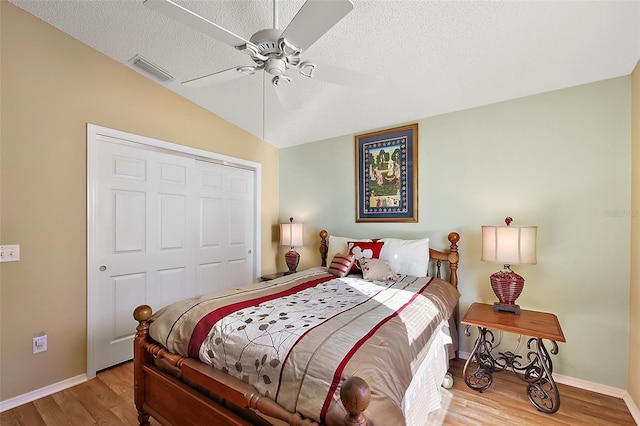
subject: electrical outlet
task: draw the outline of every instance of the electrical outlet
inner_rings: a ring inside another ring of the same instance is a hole
[[[4,262],[19,261],[20,259],[20,245],[2,245],[0,248],[0,262]]]
[[[47,337],[48,336],[44,335],[42,336],[38,336],[33,338],[33,354],[35,354],[47,351]]]

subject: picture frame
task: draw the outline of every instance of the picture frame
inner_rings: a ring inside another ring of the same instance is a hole
[[[356,222],[418,222],[418,199],[417,195],[418,185],[418,123],[402,126],[355,136],[356,164]]]

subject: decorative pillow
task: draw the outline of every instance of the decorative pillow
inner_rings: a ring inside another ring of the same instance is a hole
[[[362,258],[358,261],[362,270],[363,277],[365,280],[382,281],[390,281],[396,279],[396,277],[391,270],[388,262],[384,259],[366,258]]]
[[[336,254],[341,253],[348,253],[349,249],[347,243],[350,241],[366,242],[370,242],[372,239],[362,239],[345,237],[341,237],[329,235],[328,240],[328,246],[327,259],[329,262],[333,259]]]
[[[338,277],[343,277],[347,275],[350,271],[355,261],[355,257],[352,255],[347,255],[339,253],[334,256],[332,260],[329,268],[329,272]]]
[[[429,239],[407,240],[391,238],[384,238],[379,241],[384,242],[379,258],[387,260],[392,271],[396,274],[422,277],[428,275],[429,247]]]
[[[372,242],[374,241],[367,242],[349,241],[348,245],[349,250],[347,254],[354,255],[356,261],[362,258],[379,258],[384,242]],[[352,272],[356,272],[360,267],[358,262],[356,262],[352,268]]]

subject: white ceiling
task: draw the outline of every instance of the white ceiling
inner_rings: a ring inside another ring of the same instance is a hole
[[[366,93],[290,74],[305,106],[299,110],[285,112],[278,102],[266,74],[262,73],[199,89],[183,86],[181,82],[240,65],[253,64],[248,56],[212,38],[156,13],[143,5],[142,0],[9,0],[14,4],[132,69],[130,59],[139,54],[170,73],[176,78],[162,85],[277,147],[283,147],[381,128],[458,110],[630,74],[640,57],[640,1],[576,2],[496,1],[353,0],[355,9],[302,54],[304,59],[379,76],[381,83],[374,93]],[[259,30],[273,27],[273,0],[173,1],[246,39]],[[278,26],[284,29],[302,5],[303,0],[278,0]]]

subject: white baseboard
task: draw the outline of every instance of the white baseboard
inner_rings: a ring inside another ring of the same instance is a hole
[[[629,409],[632,416],[637,425],[640,425],[640,410],[638,406],[632,398],[628,392],[626,392],[626,394],[624,398],[626,404]]]
[[[629,393],[624,389],[614,387],[567,376],[559,374],[553,374],[554,380],[559,383],[578,388],[617,398],[623,399]]]
[[[627,406],[636,424],[640,425],[640,410],[631,397],[627,390],[610,386],[571,377],[559,374],[553,374],[554,380],[558,383],[594,392],[605,395],[623,399]],[[470,354],[465,352],[459,351],[459,358],[468,359]]]
[[[47,386],[0,402],[0,412],[2,412],[36,400],[63,390],[67,389],[85,382],[88,380],[86,374],[82,374]]]

